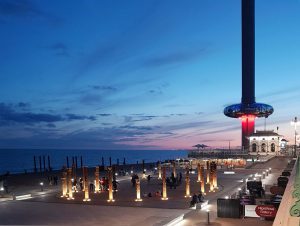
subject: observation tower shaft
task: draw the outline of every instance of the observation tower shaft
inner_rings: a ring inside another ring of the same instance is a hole
[[[241,99],[242,104],[250,104],[255,103],[255,4],[254,0],[243,0],[242,3],[242,101]]]
[[[249,141],[248,137],[254,133],[255,125],[255,117],[268,117],[274,111],[272,106],[266,104],[260,103],[255,103],[255,0],[242,0],[242,5],[241,9],[242,13],[242,94],[241,103],[228,106],[224,110],[224,114],[229,117],[236,118],[240,118],[242,123],[242,148],[249,149]]]

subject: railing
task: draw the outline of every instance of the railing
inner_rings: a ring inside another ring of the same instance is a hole
[[[283,196],[282,200],[275,219],[273,225],[274,226],[299,226],[300,224],[300,157],[298,157],[294,166]]]

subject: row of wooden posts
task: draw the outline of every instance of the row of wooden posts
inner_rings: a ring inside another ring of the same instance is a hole
[[[38,159],[37,156],[34,156],[34,172],[37,172],[38,171],[37,164],[37,158],[39,162],[39,171],[42,172],[42,171],[46,172],[47,170],[50,171],[51,171],[52,167],[51,166],[50,157],[48,154],[47,158],[48,168],[46,165],[46,156],[38,156]],[[43,164],[43,168],[42,166]]]
[[[73,167],[68,169],[62,173],[62,179],[61,177],[62,185],[62,196],[60,196],[69,200],[74,200],[73,191],[73,182],[76,177],[76,169],[73,163]],[[209,192],[213,192],[218,189],[217,178],[217,166],[215,162],[206,161],[206,165],[207,171],[206,179],[206,183],[209,184]],[[166,173],[166,167],[159,164],[158,167],[158,179],[162,179],[162,200],[168,200],[167,194]],[[113,175],[114,171],[112,167],[107,167],[108,185],[108,202],[114,202],[113,193]],[[83,185],[84,197],[83,201],[90,201],[89,193],[88,174],[88,168],[83,166]],[[205,185],[204,166],[198,163],[197,168],[198,176],[197,181],[200,185],[201,194],[205,194]],[[188,166],[186,169],[186,182],[185,197],[191,197],[190,188],[190,169]],[[95,169],[95,193],[100,193],[99,182],[100,178],[99,165]],[[142,201],[141,197],[140,180],[136,178],[136,197],[135,201]],[[176,164],[174,161],[172,164],[173,173],[174,177],[177,177],[176,170]],[[145,170],[143,173],[143,178],[145,178]]]
[[[33,157],[34,171],[34,172],[38,172],[37,163],[38,161],[39,165],[39,172],[46,172],[48,169],[48,171],[52,171],[51,163],[49,154],[48,156],[36,156]],[[78,166],[77,156],[73,156],[72,159],[72,165],[75,165],[77,170]],[[67,156],[66,158],[67,168],[69,168],[69,157]],[[83,166],[83,159],[81,155],[80,157],[81,169]],[[46,161],[46,157],[47,157],[47,160],[48,166],[47,168]]]
[[[49,154],[48,156],[35,156],[33,157],[34,171],[34,172],[38,172],[37,162],[39,165],[39,172],[46,172],[47,170],[50,171],[52,170],[50,158]],[[78,157],[76,156],[72,156],[72,165],[75,165],[76,169],[78,169]],[[66,167],[69,168],[70,168],[69,157],[68,155],[66,158]],[[83,158],[84,157],[80,156],[80,168],[83,169]],[[112,164],[112,159],[113,158],[109,157],[109,165],[111,168]],[[101,161],[103,168],[105,165],[104,161],[104,157],[103,158],[102,156]],[[127,159],[123,158],[123,165],[126,165],[126,160]],[[121,164],[120,163],[119,159],[117,159],[116,164],[117,165]],[[48,167],[46,164],[46,157],[47,157],[47,161]],[[143,168],[144,166],[144,159],[143,161]],[[138,165],[138,160],[137,163]]]

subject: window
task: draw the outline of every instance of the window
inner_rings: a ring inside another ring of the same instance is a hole
[[[262,143],[261,147],[261,151],[264,152],[266,152],[266,144],[264,143]]]
[[[256,152],[257,151],[257,147],[256,143],[253,143],[252,146],[252,152]]]
[[[275,152],[275,144],[273,142],[271,145],[271,152]]]

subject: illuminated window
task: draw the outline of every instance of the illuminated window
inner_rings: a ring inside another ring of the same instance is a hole
[[[253,143],[252,146],[252,152],[256,152],[257,151],[257,147],[256,143]]]
[[[266,144],[264,143],[262,143],[261,147],[261,151],[264,152],[266,152]]]
[[[275,144],[273,142],[271,145],[271,152],[275,152]]]

